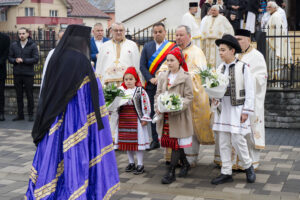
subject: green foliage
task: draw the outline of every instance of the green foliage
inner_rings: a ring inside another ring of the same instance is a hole
[[[114,84],[112,83],[113,84],[109,84],[103,89],[106,105],[106,106],[110,105],[114,100],[117,96],[123,97],[124,96],[125,96],[124,92],[120,89]]]

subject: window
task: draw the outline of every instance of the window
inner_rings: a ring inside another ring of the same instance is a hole
[[[35,15],[34,12],[34,8],[25,8],[25,16],[34,16]]]
[[[50,13],[50,17],[57,17],[58,15],[58,11],[56,10],[51,10],[49,11]]]
[[[8,21],[7,20],[7,10],[5,9],[0,9],[0,22]]]

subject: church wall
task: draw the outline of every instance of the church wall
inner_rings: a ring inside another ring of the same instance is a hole
[[[167,29],[175,29],[179,24],[180,26],[182,16],[188,11],[188,5],[191,0],[166,0],[160,4],[133,18],[124,23],[126,27],[133,31],[133,28],[142,29],[147,27],[151,25],[164,18],[166,18],[165,24]],[[120,0],[116,0],[116,21],[121,22],[126,19],[134,15],[148,7],[160,1],[156,0],[144,0],[136,1],[132,0],[126,1]],[[135,5],[133,6],[127,6],[129,5]],[[198,18],[200,16],[198,12]]]

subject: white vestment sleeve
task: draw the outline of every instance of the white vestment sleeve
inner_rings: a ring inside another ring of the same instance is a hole
[[[245,66],[244,69],[244,75],[245,93],[245,101],[242,112],[243,114],[247,114],[251,116],[254,112],[254,80],[253,75],[252,75],[248,66]]]

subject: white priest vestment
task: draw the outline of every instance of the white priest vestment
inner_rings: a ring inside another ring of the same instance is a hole
[[[107,41],[101,46],[97,60],[96,71],[100,78],[102,85],[113,82],[118,84],[122,83],[124,74],[127,68],[131,66],[135,67],[138,74],[140,78],[142,77],[139,69],[140,55],[137,44],[130,40],[124,39],[120,44],[112,40]]]
[[[221,174],[230,174],[233,166],[232,152],[239,155],[243,161],[242,168],[247,168],[251,166],[252,162],[248,149],[246,138],[251,132],[250,119],[253,113],[254,109],[254,87],[252,75],[248,66],[245,66],[243,75],[244,79],[245,93],[245,103],[242,105],[232,106],[231,101],[231,96],[224,96],[220,102],[221,112],[220,114],[214,114],[214,119],[213,128],[212,128],[215,133],[215,163],[222,166]],[[225,70],[224,74],[227,75],[229,74],[229,66],[234,63],[226,64],[222,63],[217,69],[219,73],[225,64]],[[248,114],[248,119],[243,123],[240,122],[242,113]],[[232,142],[232,148],[229,147]],[[231,139],[231,141],[227,141]]]
[[[268,38],[267,41],[269,49],[268,58],[268,65],[273,67],[269,69],[268,69],[272,79],[280,80],[281,78],[281,70],[283,69],[283,65],[286,64],[290,63],[292,57],[291,53],[291,49],[288,38],[284,36],[288,35],[283,18],[279,11],[275,11],[270,17],[269,21],[268,21],[266,33],[269,36],[280,36],[282,35],[284,37],[275,37],[277,38],[272,37]]]
[[[200,19],[198,19],[193,15],[189,12],[187,12],[187,13],[183,15],[181,23],[183,25],[185,25],[191,28],[191,35],[193,43],[194,44],[200,48],[201,48],[201,44],[200,27]]]
[[[217,45],[215,44],[215,40],[218,39],[223,38],[221,37],[225,34],[229,34],[234,35],[234,30],[227,18],[220,14],[216,17],[210,16],[208,16],[203,25],[203,29],[201,33],[202,38],[203,42],[202,48],[207,60],[208,64],[215,68],[220,65],[222,61],[221,60],[219,54]]]
[[[254,169],[257,169],[259,165],[260,155],[260,150],[265,148],[265,134],[264,111],[264,103],[267,86],[267,68],[265,60],[263,55],[257,50],[252,47],[250,47],[246,52],[238,56],[239,60],[249,64],[249,68],[254,80],[254,89],[255,93],[254,108],[254,114],[250,117],[250,121],[252,133],[246,136],[247,141],[250,155]],[[234,162],[233,169],[242,169],[240,161],[236,153],[235,154],[234,158]]]

